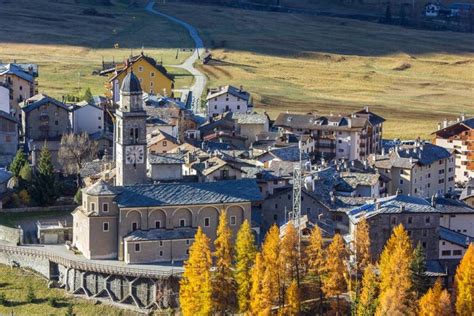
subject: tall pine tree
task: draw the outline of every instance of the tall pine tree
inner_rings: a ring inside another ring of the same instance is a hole
[[[378,304],[376,315],[404,315],[409,313],[412,304],[410,292],[412,286],[410,268],[411,261],[413,251],[410,239],[402,224],[393,229],[392,235],[387,242],[381,255],[379,264],[380,276],[380,285],[379,306]]]
[[[8,169],[17,178],[20,174],[21,169],[27,164],[28,164],[28,161],[25,154],[24,153],[21,149],[17,151],[15,156],[13,160],[9,166]]]
[[[425,255],[422,247],[420,243],[418,243],[417,247],[414,249],[412,259],[410,266],[412,285],[412,290],[415,296],[416,301],[417,300],[424,295],[430,286],[430,282],[429,278],[425,275],[426,269]]]
[[[342,236],[340,234],[336,234],[333,239],[327,250],[326,273],[323,279],[323,291],[327,297],[336,297],[336,305],[334,309],[336,310],[337,314],[341,315],[340,296],[347,289],[346,277],[347,276],[345,262],[347,258],[347,254]]]
[[[251,271],[251,280],[250,303],[249,302],[250,307],[251,315],[260,315],[265,309],[265,304],[263,296],[263,289],[262,291],[263,284],[263,280],[265,269],[264,262],[261,253],[257,253],[255,259],[255,263]]]
[[[255,238],[252,232],[249,222],[246,219],[241,226],[237,234],[235,249],[235,278],[237,290],[238,309],[240,313],[245,313],[249,311],[250,305],[250,291],[252,286],[251,273],[252,266],[254,265],[256,253]]]
[[[418,313],[419,316],[449,316],[453,315],[453,311],[452,307],[449,293],[446,289],[442,289],[441,281],[439,278],[435,283],[433,287],[427,291],[427,293],[420,298],[418,305],[419,308]]]
[[[227,310],[231,309],[235,303],[235,283],[233,278],[232,265],[232,257],[233,253],[232,244],[232,232],[228,225],[227,214],[225,210],[222,210],[219,218],[219,224],[217,230],[217,236],[214,242],[215,248],[214,256],[215,258],[215,270],[212,281],[213,287],[213,293],[214,309],[216,313],[224,315]]]
[[[378,286],[378,282],[377,277],[375,271],[375,266],[369,265],[365,268],[363,276],[361,292],[358,301],[355,312],[356,316],[370,316],[374,315],[377,307]]]
[[[281,275],[280,262],[280,247],[279,228],[274,224],[267,233],[262,248],[262,258],[264,263],[265,269],[263,277],[262,290],[262,298],[265,309],[269,309],[276,305],[281,305],[283,301],[280,290]]]
[[[209,238],[203,233],[200,226],[195,236],[195,240],[190,248],[188,260],[184,264],[184,271],[183,276],[180,282],[180,301],[181,311],[183,316],[204,315],[211,315],[213,309],[212,296],[212,292],[211,269],[212,263]]]
[[[286,300],[285,311],[284,315],[292,316],[296,316],[300,315],[300,299],[299,288],[296,279],[292,280],[289,286],[286,291]]]
[[[43,205],[51,205],[55,202],[59,195],[59,185],[56,179],[56,175],[54,173],[54,167],[53,167],[51,155],[45,141],[45,143],[41,150],[40,155],[39,162],[37,167],[34,173],[30,189],[33,198],[38,204]]]
[[[296,280],[299,287],[300,281],[299,277],[300,275],[300,266],[299,243],[299,237],[296,229],[292,222],[290,222],[286,225],[284,235],[281,241],[280,258],[281,267],[282,271],[281,279],[282,290],[284,293],[286,287],[294,280]]]
[[[355,243],[354,247],[356,267],[356,271],[357,275],[361,275],[365,269],[371,262],[370,244],[369,227],[367,220],[366,221],[365,217],[357,224],[355,234]]]
[[[472,242],[468,248],[461,261],[456,271],[455,279],[456,299],[456,309],[457,315],[462,316],[470,316],[474,315],[474,245]]]
[[[316,224],[310,233],[309,242],[305,250],[306,258],[307,274],[307,278],[311,285],[311,288],[314,288],[317,293],[314,294],[319,294],[319,313],[322,314],[323,300],[322,281],[325,271],[325,251],[324,246],[323,239],[320,228]]]

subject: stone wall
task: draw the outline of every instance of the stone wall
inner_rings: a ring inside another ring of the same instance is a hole
[[[16,213],[31,212],[35,212],[56,211],[71,211],[71,212],[78,206],[74,204],[72,205],[59,205],[44,207],[33,207],[11,208],[5,208],[0,210],[0,215],[3,211],[3,213]]]
[[[3,241],[17,245],[22,243],[22,230],[18,228],[13,228],[1,225],[0,226],[0,240]]]

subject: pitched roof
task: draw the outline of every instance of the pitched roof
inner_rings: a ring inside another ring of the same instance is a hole
[[[0,169],[0,183],[4,183],[8,181],[13,175],[12,173],[4,169]]]
[[[261,200],[261,195],[259,189],[255,180],[251,179],[244,180],[235,180],[211,182],[199,183],[172,183],[150,184],[127,186],[123,187],[122,193],[116,198],[117,202],[120,207],[146,207],[161,206],[213,204],[230,203],[248,202]]]
[[[5,119],[13,122],[17,124],[19,123],[14,116],[13,116],[8,113],[1,110],[0,111],[0,118],[4,118]]]
[[[129,62],[128,66],[123,64],[123,68],[117,70],[117,73],[109,79],[109,82],[112,81],[119,75],[125,71],[128,71],[128,68],[132,67],[134,63],[142,59],[146,61],[167,78],[172,81],[174,81],[174,79],[172,75],[167,72],[166,68],[162,65],[156,62],[154,58],[147,56],[142,53],[142,54],[136,56],[132,56],[128,61]],[[111,68],[100,72],[100,75],[104,75],[115,71],[116,69],[115,68]]]
[[[166,140],[175,144],[178,144],[178,140],[176,138],[169,134],[161,130],[160,130],[158,135],[155,136],[150,139],[149,140],[147,143],[147,147],[149,147],[153,145],[158,142],[163,141],[161,140]]]
[[[417,197],[404,195],[396,195],[378,199],[374,203],[374,200],[369,201],[364,205],[354,209],[348,212],[348,215],[352,222],[357,223],[362,217],[369,218],[381,214],[419,213],[439,213],[439,211],[435,208],[425,199]]]
[[[45,104],[51,103],[52,104],[69,111],[70,109],[67,105],[47,95],[43,94],[38,94],[28,99],[20,104],[21,107],[24,112],[29,112]]]
[[[471,179],[463,190],[460,197],[460,200],[464,200],[470,198],[470,197],[474,197],[474,179]]]
[[[265,114],[251,113],[240,113],[230,112],[231,114],[230,113],[231,118],[237,122],[237,124],[243,125],[250,124],[265,124],[268,122],[268,118]]]
[[[207,100],[220,96],[220,95],[228,93],[236,97],[238,97],[244,100],[249,100],[250,96],[248,92],[245,91],[230,85],[225,86],[217,88],[218,89],[211,89],[208,94],[206,100]]]
[[[191,239],[194,239],[197,229],[189,227],[181,227],[183,228],[165,229],[138,230],[132,232],[123,239],[128,242],[141,241],[167,240]]]
[[[271,149],[270,151],[259,156],[260,157],[266,154],[269,154],[283,161],[291,161],[295,162],[300,160],[300,150],[298,145],[291,145],[293,146],[288,146],[284,147]],[[303,152],[302,155],[302,159],[308,159],[308,154]]]
[[[85,189],[85,193],[89,195],[97,196],[110,195],[114,195],[119,194],[120,190],[104,181],[104,180],[100,179],[95,183],[91,186]]]
[[[351,191],[355,190],[359,186],[372,186],[377,184],[380,180],[380,176],[378,173],[360,172],[341,172],[340,177],[340,181],[337,185],[338,188],[344,191],[348,190]]]
[[[400,168],[412,168],[415,164],[422,165],[428,165],[440,160],[447,159],[453,154],[445,148],[429,143],[419,143],[421,144],[395,146],[392,151],[385,155],[375,157],[375,167],[377,168],[388,169],[393,167]]]
[[[439,230],[439,237],[441,240],[445,240],[452,243],[462,247],[467,248],[470,243],[474,243],[474,237],[471,237],[462,233],[454,231],[440,225]]]
[[[184,154],[180,153],[166,153],[162,154],[149,154],[148,156],[148,160],[150,164],[184,164]]]
[[[448,198],[440,197],[436,197],[436,202],[435,206],[437,210],[441,213],[448,214],[448,213],[453,214],[474,214],[474,208],[471,207],[465,203],[462,202],[458,200]]]
[[[200,173],[205,176],[207,176],[218,170],[222,167],[226,166],[226,165],[234,169],[238,170],[242,172],[242,170],[236,166],[234,164],[222,159],[218,157],[212,157],[203,162],[194,163],[191,167]]]
[[[4,75],[9,74],[15,75],[25,80],[30,82],[34,82],[35,73],[32,74],[28,72],[28,68],[24,69],[27,65],[15,64],[9,63],[11,64],[0,64],[0,75]],[[31,66],[36,66],[36,70],[37,69],[36,65],[31,64]]]

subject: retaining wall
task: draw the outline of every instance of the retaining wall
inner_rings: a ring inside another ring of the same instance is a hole
[[[6,208],[0,209],[0,213],[13,213],[34,212],[55,211],[73,211],[78,205],[73,204],[75,205],[59,205],[43,207],[33,207],[11,208]]]
[[[22,243],[22,230],[18,228],[14,228],[1,225],[0,226],[0,240],[1,240],[17,245]]]

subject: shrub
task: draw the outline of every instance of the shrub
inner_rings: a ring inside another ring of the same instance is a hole
[[[19,192],[18,196],[20,201],[22,205],[27,206],[30,204],[31,200],[30,196],[27,190],[26,189],[23,189]]]
[[[48,305],[52,307],[57,307],[57,299],[54,297],[49,297],[48,300]]]
[[[83,204],[82,203],[82,190],[79,188],[74,196],[74,202],[79,205]]]
[[[8,302],[4,293],[0,293],[0,305],[5,306],[9,303]]]
[[[33,288],[30,284],[27,289],[26,300],[27,303],[34,303],[34,302],[36,298]]]
[[[70,303],[67,308],[66,314],[64,315],[68,316],[72,316],[74,315],[73,311],[73,307],[72,303]]]

